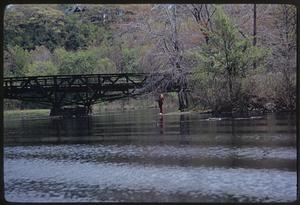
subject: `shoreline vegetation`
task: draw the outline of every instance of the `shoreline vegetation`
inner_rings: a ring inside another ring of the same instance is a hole
[[[257,116],[265,115],[271,113],[294,113],[296,110],[265,110],[248,112],[247,114],[243,113],[214,113],[211,109],[207,109],[191,108],[193,109],[188,109],[182,112],[180,110],[170,111],[165,112],[164,115],[170,115],[193,114],[210,114],[214,117],[218,117],[225,118],[229,117],[236,118],[245,117],[249,118]],[[13,110],[4,110],[3,115],[5,119],[21,119],[25,120],[28,119],[55,118],[60,118],[64,116],[50,116],[50,109],[15,109]],[[154,105],[151,105],[146,107],[137,107],[131,106],[123,107],[108,106],[98,110],[94,109],[91,115],[96,115],[102,113],[108,113],[112,111],[122,112],[140,110],[145,109],[149,109],[149,108],[158,110],[158,106]],[[171,106],[166,106],[165,109],[174,108]]]
[[[233,111],[231,112],[225,111],[217,112],[209,108],[200,106],[199,104],[194,104],[192,99],[191,99],[189,108],[181,112],[178,108],[178,100],[177,96],[172,93],[166,93],[165,96],[165,100],[163,106],[166,115],[175,114],[211,114],[212,117],[231,117],[235,118],[244,117],[251,117],[260,115],[264,115],[270,113],[292,113],[296,110],[281,109],[274,104],[274,103],[256,104],[256,107],[243,112],[237,112]],[[137,99],[129,98],[125,98],[120,100],[109,102],[103,102],[96,104],[92,106],[92,115],[96,115],[100,113],[110,112],[113,111],[122,112],[138,110],[147,109],[157,109],[157,113],[159,110],[158,106],[153,96],[146,95],[148,96],[143,96]],[[46,107],[42,107],[37,104],[31,104],[23,106],[21,101],[13,100],[5,100],[4,107],[4,119],[29,119],[45,117],[46,118],[59,118],[63,116],[50,116],[50,108]]]

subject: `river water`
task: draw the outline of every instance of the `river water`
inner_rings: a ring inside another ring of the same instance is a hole
[[[5,199],[11,202],[97,202],[101,201],[134,202],[289,202],[297,199],[297,184],[296,161],[297,157],[296,140],[296,116],[289,114],[272,114],[248,118],[213,118],[206,114],[189,113],[183,114],[170,113],[162,116],[157,115],[157,110],[149,109],[147,110],[120,112],[108,112],[92,116],[75,119],[66,119],[40,118],[27,120],[15,119],[4,119],[4,167]]]

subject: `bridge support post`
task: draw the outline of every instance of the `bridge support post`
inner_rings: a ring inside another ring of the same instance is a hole
[[[179,110],[182,111],[183,111],[188,108],[188,99],[187,94],[185,90],[180,90],[178,93],[179,106]]]
[[[90,114],[92,114],[92,106],[91,105],[87,105],[83,108],[85,108],[85,111],[87,115]]]
[[[55,116],[62,115],[63,110],[62,109],[60,106],[53,106],[50,111],[50,116]]]
[[[51,116],[59,116],[70,117],[74,116],[77,117],[81,116],[85,116],[92,113],[92,109],[91,106],[87,106],[79,107],[78,106],[74,107],[66,107],[62,108],[58,106],[54,106],[51,108],[50,115]]]

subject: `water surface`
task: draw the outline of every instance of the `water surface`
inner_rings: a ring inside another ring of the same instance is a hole
[[[75,119],[53,119],[49,118],[25,120],[11,119],[5,119],[4,129],[4,170],[5,196],[6,200],[14,202],[96,202],[101,201],[162,202],[288,202],[296,200],[296,116],[289,114],[272,114],[248,118],[213,118],[208,115],[194,113],[182,114],[157,115],[157,110],[149,109],[148,110],[119,112],[108,112],[92,116]]]

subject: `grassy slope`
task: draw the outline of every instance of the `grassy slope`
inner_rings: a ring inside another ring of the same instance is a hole
[[[28,118],[42,117],[49,116],[50,109],[31,109],[29,110],[12,110],[4,111],[4,119],[9,119],[24,118]]]

